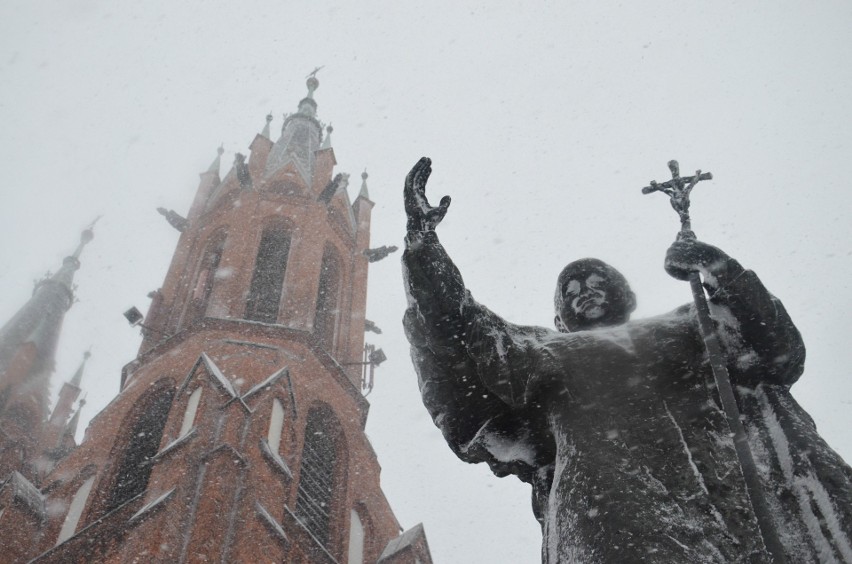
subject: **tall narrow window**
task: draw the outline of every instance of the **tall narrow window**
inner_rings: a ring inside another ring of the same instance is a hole
[[[336,456],[335,443],[320,409],[312,409],[309,414],[305,434],[305,439],[296,504],[297,513],[306,527],[322,545],[327,546],[329,539],[329,526],[331,518],[331,505],[334,486],[334,475]]]
[[[347,564],[363,564],[363,556],[365,531],[358,512],[352,509],[350,513],[350,528],[348,558]]]
[[[104,506],[104,513],[111,511],[135,496],[146,490],[151,470],[150,459],[157,453],[174,394],[174,388],[160,388],[141,400],[128,433],[122,433],[119,440],[123,439],[127,441],[118,458],[117,468],[111,490]]]
[[[212,236],[206,247],[199,266],[190,298],[186,318],[190,323],[204,316],[206,312],[215,281],[216,274],[224,250],[226,234],[223,230]]]
[[[327,352],[332,353],[334,346],[334,342],[339,316],[340,270],[340,262],[335,252],[329,247],[327,247],[322,260],[318,291],[315,321],[315,330],[321,345]]]
[[[68,512],[62,526],[57,539],[56,544],[60,544],[69,538],[74,535],[90,492],[96,477],[92,476],[83,483],[78,489],[71,501]]]
[[[267,443],[273,453],[279,454],[280,443],[281,439],[284,417],[284,410],[281,402],[277,399],[273,399],[270,421],[268,432]]]
[[[264,230],[261,238],[247,302],[246,317],[251,320],[273,323],[277,321],[278,314],[290,244],[290,236],[282,226],[273,226]]]
[[[179,434],[180,438],[190,431],[193,425],[201,397],[202,389],[200,386],[195,389],[189,398],[182,422]]]

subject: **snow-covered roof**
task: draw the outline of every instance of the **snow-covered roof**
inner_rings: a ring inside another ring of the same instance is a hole
[[[406,548],[415,544],[419,538],[425,539],[425,531],[422,523],[420,523],[388,542],[388,543],[380,556],[378,562],[387,559]]]
[[[0,491],[7,488],[11,489],[12,498],[29,510],[42,521],[46,516],[45,505],[45,500],[42,494],[30,481],[17,471],[13,471],[4,484],[0,487]]]

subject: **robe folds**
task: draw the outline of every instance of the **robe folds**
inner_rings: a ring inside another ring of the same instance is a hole
[[[509,323],[473,300],[434,232],[409,234],[403,264],[409,303],[404,322],[425,406],[456,456],[467,462],[486,462],[499,477],[512,474],[533,486],[533,510],[543,529],[542,561],[547,563],[718,562],[771,562],[760,535],[692,307],[683,306],[670,313],[609,328],[568,333]],[[729,370],[769,505],[790,562],[852,562],[852,471],[820,438],[812,421],[788,392],[803,371],[805,352],[801,337],[784,309],[751,271],[746,271],[711,296],[711,310],[728,359]]]

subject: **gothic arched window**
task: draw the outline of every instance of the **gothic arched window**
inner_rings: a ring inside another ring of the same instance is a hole
[[[282,225],[274,225],[264,229],[258,250],[252,279],[247,302],[246,319],[270,323],[275,323],[277,319],[282,292],[290,244],[290,234]]]
[[[333,418],[327,410],[313,407],[308,414],[297,496],[296,512],[309,531],[326,547],[329,543],[330,524],[332,519],[332,498],[341,499],[342,495],[335,495],[335,473],[338,454],[335,441],[336,431]]]
[[[74,535],[84,509],[96,476],[92,476],[85,481],[78,489],[73,497],[61,529],[56,542],[57,546]]]
[[[178,437],[182,437],[188,433],[192,429],[201,398],[202,392],[202,387],[198,386],[189,397],[187,403]]]
[[[358,512],[354,508],[350,512],[350,530],[348,556],[347,564],[363,564],[364,560],[365,528]]]
[[[219,231],[210,237],[201,259],[189,299],[189,304],[186,319],[190,323],[204,316],[207,310],[209,299],[213,289],[217,272],[225,246],[226,231]]]
[[[277,398],[273,399],[267,438],[267,443],[271,451],[276,454],[279,454],[282,433],[284,420],[284,409],[282,404]]]
[[[326,247],[322,261],[318,289],[315,320],[314,325],[316,334],[322,347],[330,353],[334,350],[335,336],[339,319],[340,283],[341,264],[336,252],[330,247]]]
[[[116,458],[117,464],[111,488],[104,504],[102,513],[106,513],[146,490],[151,470],[150,460],[157,453],[175,392],[173,387],[155,386],[157,387],[138,401],[137,406],[130,418],[130,424],[123,427],[118,439],[126,441]]]

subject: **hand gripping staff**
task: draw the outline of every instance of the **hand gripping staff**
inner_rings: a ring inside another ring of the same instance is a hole
[[[700,330],[707,350],[714,378],[729,427],[732,433],[736,452],[748,492],[765,546],[776,564],[786,564],[785,552],[776,531],[746,436],[732,387],[729,374],[715,327],[713,323],[699,273],[694,271],[688,276],[698,317]],[[691,240],[696,238],[689,215],[690,193],[700,180],[712,180],[712,174],[699,171],[693,176],[680,177],[678,162],[673,160],[667,164],[673,176],[671,180],[661,183],[653,181],[641,190],[644,195],[659,191],[668,195],[673,209],[678,213],[681,223],[681,229],[677,236],[678,240]]]

